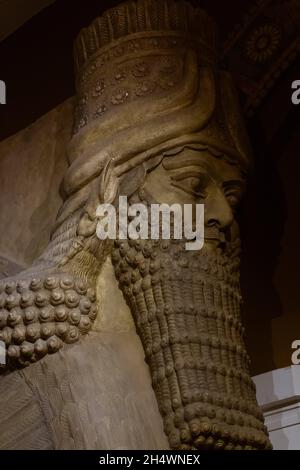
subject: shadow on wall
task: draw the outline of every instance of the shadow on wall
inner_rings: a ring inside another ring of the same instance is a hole
[[[293,209],[299,201],[299,193],[295,176],[300,170],[295,151],[296,137],[300,135],[299,124],[292,113],[268,145],[264,144],[258,136],[252,140],[255,151],[255,168],[241,212],[241,228],[243,244],[241,279],[244,302],[243,311],[243,320],[246,330],[246,343],[252,362],[252,375],[260,374],[264,372],[291,365],[290,359],[291,353],[290,347],[292,339],[296,339],[299,328],[299,319],[292,315],[297,296],[297,287],[292,278],[297,275],[297,254],[294,250],[291,235],[297,232],[295,214]]]
[[[242,291],[244,300],[243,311],[243,319],[246,330],[246,337],[247,347],[252,360],[252,375],[275,369],[273,357],[272,330],[272,320],[275,315],[282,315],[282,307],[280,299],[273,282],[274,277],[281,249],[281,242],[283,235],[283,229],[286,217],[286,206],[280,178],[273,162],[265,160],[258,163],[247,193],[242,210],[243,216],[241,222],[243,245],[243,252],[241,269]]]
[[[0,252],[5,259],[13,261],[18,265],[27,266],[42,253],[43,249],[48,244],[57,214],[62,202],[59,192],[59,188],[67,167],[66,147],[71,135],[73,107],[73,100],[68,100],[61,105],[40,118],[40,119],[30,126],[0,143],[0,226],[5,228],[0,235]]]

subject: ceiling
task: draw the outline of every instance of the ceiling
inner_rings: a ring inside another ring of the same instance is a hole
[[[18,29],[21,26],[32,17],[38,13],[47,6],[53,3],[56,0],[0,0],[0,41],[1,41]]]

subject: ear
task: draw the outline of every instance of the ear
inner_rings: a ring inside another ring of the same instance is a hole
[[[141,163],[138,167],[135,167],[124,174],[120,178],[120,182],[119,191],[120,195],[125,195],[129,198],[131,196],[141,187],[144,182],[146,176],[146,172],[144,167]]]
[[[77,229],[77,235],[85,237],[91,236],[95,233],[97,224],[96,213],[98,205],[104,203],[113,203],[118,193],[119,185],[119,179],[115,173],[113,160],[109,160],[104,167],[99,177],[91,183],[91,188],[90,195]]]
[[[119,185],[119,179],[116,175],[115,171],[114,162],[111,158],[105,165],[99,177],[94,180],[91,184],[91,188],[89,198],[85,210],[91,220],[95,220],[96,216],[96,211],[99,204],[108,203],[113,203],[118,193]]]
[[[119,185],[119,179],[115,173],[114,160],[110,159],[106,164],[103,169],[99,179],[99,203],[113,203],[118,193]]]

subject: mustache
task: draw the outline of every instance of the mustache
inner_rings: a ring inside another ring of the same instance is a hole
[[[219,240],[220,242],[224,241],[225,243],[226,235],[224,231],[220,231],[217,227],[206,227],[204,231],[204,235],[205,239]]]
[[[112,256],[117,279],[132,312],[138,333],[141,339],[151,374],[153,386],[164,422],[164,427],[172,449],[208,449],[212,448],[257,449],[267,448],[269,444],[261,412],[257,406],[254,387],[249,374],[249,362],[243,339],[243,330],[240,319],[239,258],[227,256],[221,249],[218,254],[185,252],[180,242],[160,240],[155,242],[139,241],[117,241]]]

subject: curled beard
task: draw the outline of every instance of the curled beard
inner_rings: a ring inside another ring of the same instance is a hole
[[[240,319],[240,308],[241,300],[239,280],[239,263],[240,241],[227,243],[225,250],[218,249],[213,252],[206,252],[205,248],[200,251],[185,251],[184,240],[130,240],[126,241],[116,240],[112,256],[119,285],[132,312],[137,330],[143,345],[160,411],[163,417],[165,431],[172,449],[266,449],[271,447],[261,411],[257,404],[254,384],[249,374],[249,361],[243,338],[244,331]]]

